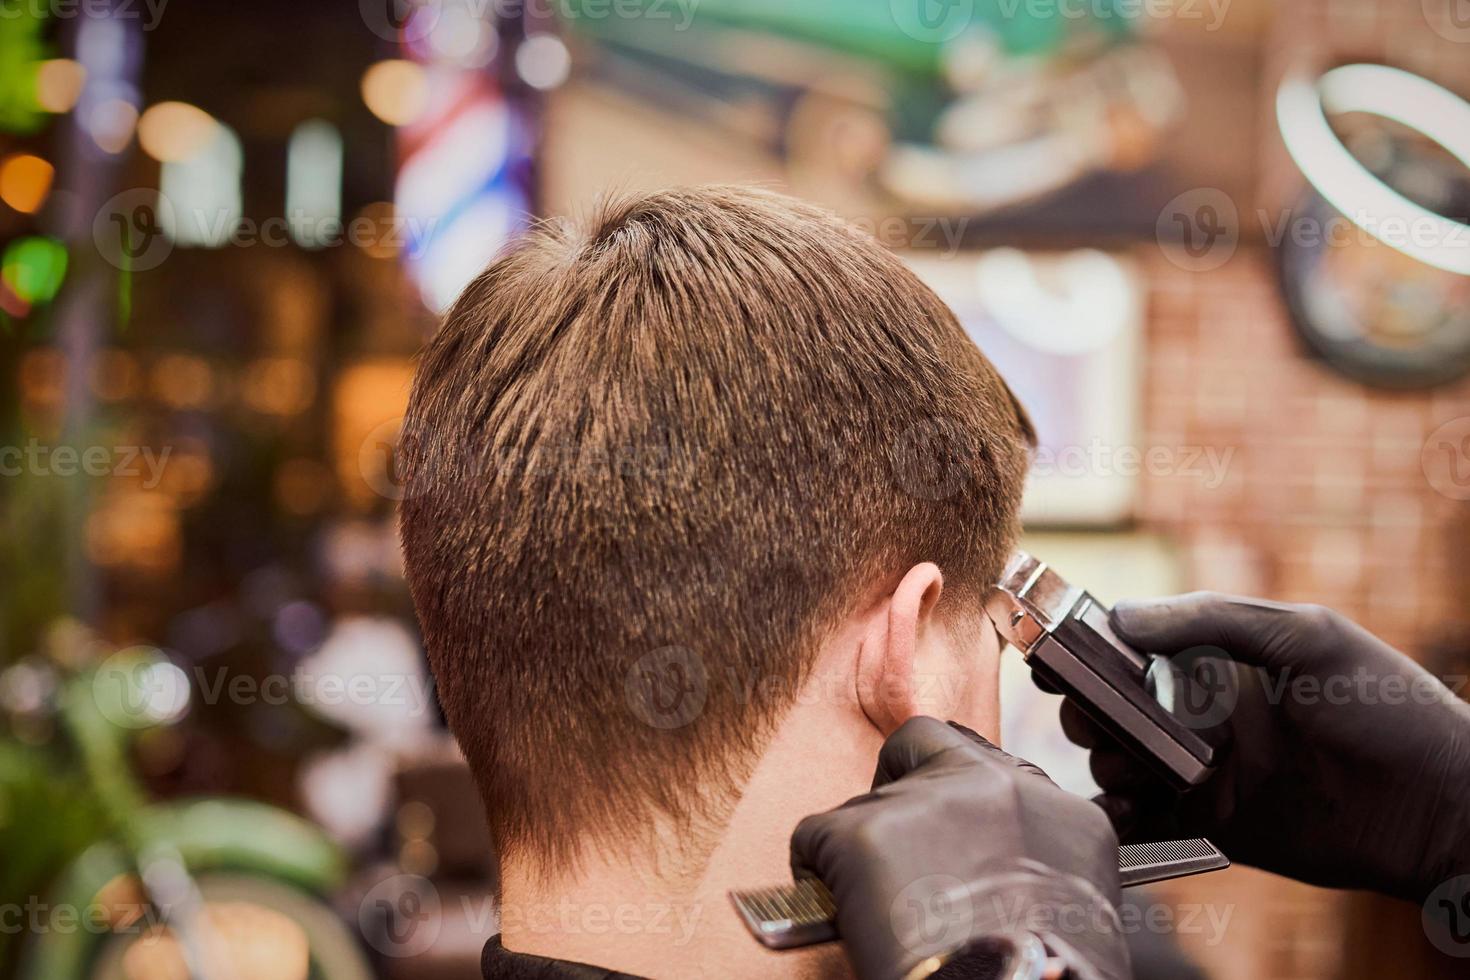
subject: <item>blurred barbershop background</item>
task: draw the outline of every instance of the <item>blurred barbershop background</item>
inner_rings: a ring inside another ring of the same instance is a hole
[[[1042,440],[1025,510],[1030,547],[1103,598],[1209,588],[1330,604],[1463,687],[1470,655],[1470,130],[1470,7],[1462,0],[369,0],[359,3],[19,0],[0,7],[0,979],[178,977],[180,932],[197,923],[254,978],[471,978],[495,921],[493,859],[470,780],[438,718],[399,564],[393,448],[417,351],[460,286],[539,216],[577,210],[601,192],[716,181],[758,182],[831,206],[902,254],[952,305],[1034,414]],[[1140,895],[1144,939],[1175,943],[1205,976],[1227,980],[1463,975],[1470,945],[1434,947],[1415,907],[1309,888],[1240,867]],[[1011,744],[1085,792],[1086,762],[1055,731],[1055,705],[1009,668],[1005,703]]]

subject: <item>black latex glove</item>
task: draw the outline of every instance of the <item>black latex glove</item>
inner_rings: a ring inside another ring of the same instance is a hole
[[[908,721],[883,744],[871,792],[799,823],[791,841],[793,874],[819,877],[835,896],[838,931],[860,980],[898,980],[930,956],[947,954],[977,937],[1032,932],[1079,978],[1127,978],[1128,954],[1115,909],[1119,899],[1116,837],[1103,811],[1091,802],[1060,790],[1039,768],[1004,753],[972,731],[927,717]]]
[[[1114,631],[1138,649],[1172,657],[1188,688],[1174,712],[1207,737],[1227,737],[1230,744],[1216,775],[1180,797],[1170,792],[1070,703],[1063,705],[1063,726],[1071,740],[1092,750],[1092,775],[1105,792],[1097,800],[1110,812],[1124,842],[1204,836],[1235,860],[1318,885],[1372,889],[1418,902],[1448,878],[1470,871],[1470,708],[1420,666],[1347,619],[1327,609],[1203,593],[1168,598],[1120,603],[1111,614]]]

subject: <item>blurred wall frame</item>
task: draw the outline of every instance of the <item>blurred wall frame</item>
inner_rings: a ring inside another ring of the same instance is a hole
[[[1132,516],[1141,472],[1150,464],[1149,450],[1138,445],[1140,366],[1144,302],[1140,276],[1130,258],[1094,249],[1042,253],[1000,248],[945,257],[906,254],[908,264],[952,308],[969,335],[993,363],[1030,414],[1039,438],[1021,515],[1027,527],[1105,527],[1121,525]]]

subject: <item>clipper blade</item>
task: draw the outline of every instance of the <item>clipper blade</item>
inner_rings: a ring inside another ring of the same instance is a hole
[[[837,938],[835,926],[835,903],[826,886],[816,879],[803,879],[791,884],[729,893],[732,902],[753,936],[770,949],[789,949],[833,941]]]

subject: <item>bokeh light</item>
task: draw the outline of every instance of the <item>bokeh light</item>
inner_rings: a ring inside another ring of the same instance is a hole
[[[406,125],[419,118],[427,104],[428,94],[428,79],[422,67],[410,61],[399,59],[391,59],[375,63],[364,72],[361,82],[361,93],[364,102],[372,113],[385,123],[396,126]]]
[[[67,253],[65,247],[53,239],[39,236],[28,236],[14,241],[7,246],[0,261],[0,275],[9,289],[28,304],[46,303],[55,296],[65,277],[67,266]]]
[[[28,214],[36,212],[45,200],[50,190],[54,176],[54,167],[47,161],[33,154],[17,153],[0,160],[0,200],[17,211]]]
[[[566,81],[570,74],[571,58],[565,44],[557,36],[550,34],[535,34],[526,38],[516,51],[515,63],[518,74],[528,85],[541,90],[549,90],[558,87]]]
[[[69,111],[76,105],[86,79],[86,72],[82,65],[73,59],[59,58],[45,61],[38,66],[35,85],[37,102],[42,109],[54,113],[63,113]]]
[[[438,15],[425,38],[428,58],[437,63],[451,65],[461,68],[479,68],[489,63],[498,49],[498,41],[494,28],[483,16],[483,11],[470,2],[444,4],[437,10]]]
[[[138,140],[143,150],[155,159],[164,162],[181,162],[192,158],[201,152],[215,137],[219,124],[210,114],[199,108],[184,102],[169,101],[155,104],[144,111],[137,124]]]
[[[109,98],[99,102],[90,110],[84,123],[86,129],[98,147],[108,153],[117,154],[125,150],[131,141],[138,122],[138,109],[130,102],[121,98]]]
[[[174,353],[159,358],[151,373],[153,393],[161,402],[175,409],[202,409],[212,402],[214,395],[215,373],[208,361],[194,355]]]

